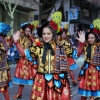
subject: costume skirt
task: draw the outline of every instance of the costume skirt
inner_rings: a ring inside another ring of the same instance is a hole
[[[30,61],[29,62],[26,58],[23,58],[19,59],[19,60],[17,64],[14,76],[13,81],[13,82],[17,84],[28,85],[32,85],[33,83],[34,76],[36,75],[36,71],[32,65]]]
[[[31,95],[30,100],[71,100],[70,88],[68,79],[66,75],[66,73],[56,74],[43,74],[37,73],[35,78],[34,83],[32,87]]]
[[[100,97],[100,75],[99,77],[100,70],[100,66],[95,66],[89,63],[85,62],[82,68],[81,69],[80,73],[79,74],[78,81],[79,79],[79,88],[78,93],[83,96],[89,97],[92,96],[96,97]]]

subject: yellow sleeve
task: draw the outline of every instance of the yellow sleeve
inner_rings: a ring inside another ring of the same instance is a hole
[[[73,48],[71,46],[70,42],[66,42],[65,45],[65,51],[67,56],[72,57]]]
[[[32,46],[29,47],[29,51],[30,51],[32,57],[34,57],[38,56],[38,54],[39,46],[38,48],[34,42],[32,45]]]

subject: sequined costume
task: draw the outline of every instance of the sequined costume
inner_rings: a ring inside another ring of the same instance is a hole
[[[37,56],[39,60],[39,63],[36,75],[34,81],[34,83],[32,87],[31,98],[29,99],[34,100],[52,100],[56,99],[61,100],[61,99],[66,100],[71,100],[70,91],[70,86],[69,82],[68,77],[65,73],[69,71],[69,67],[66,54],[68,54],[68,49],[69,49],[67,45],[66,46],[66,52],[65,49],[63,47],[61,48],[52,42],[51,41],[51,45],[54,51],[54,54],[56,55],[51,55],[50,51],[47,51],[45,64],[42,63],[42,57],[44,49],[44,45],[40,46],[38,46],[34,43],[30,48],[25,50],[25,54],[28,60],[32,55],[32,57],[36,57]],[[18,48],[19,48],[19,51],[23,54],[24,51],[23,50],[20,46],[20,45],[18,42],[16,43]],[[31,52],[31,56],[29,56],[29,55]],[[72,51],[72,49],[69,50]],[[70,53],[71,55],[71,52]]]
[[[13,81],[15,83],[25,85],[32,85],[33,84],[34,70],[31,63],[28,61],[27,60],[25,56],[26,55],[21,55],[20,53],[20,58],[18,62],[16,67],[14,76]],[[32,38],[31,36],[30,38],[25,36],[24,37],[19,39],[19,42],[22,48],[24,49],[28,48],[29,45],[31,45],[32,41],[31,37]]]
[[[7,58],[6,53],[7,51],[6,42],[5,42],[3,37],[1,35],[0,37],[0,91],[1,89],[1,88],[7,86],[9,81],[8,82],[9,79],[7,71],[8,70],[10,69],[7,63],[6,58]]]
[[[73,49],[71,44],[70,41],[67,40],[67,39],[62,39],[60,42],[59,40],[57,42],[59,46],[63,46],[66,47],[66,44],[68,46],[69,49],[69,52],[68,53],[71,55],[68,55],[67,60],[68,60],[68,63],[70,67],[70,70],[73,70],[76,69],[78,66],[75,61],[77,59],[77,51]],[[70,49],[72,49],[72,51],[70,51]],[[72,54],[70,54],[71,52]],[[73,52],[73,53],[72,52]]]
[[[6,43],[6,39],[5,39],[7,32],[9,32],[11,28],[10,26],[4,23],[0,22],[0,92],[3,92],[4,96],[6,100],[11,100],[9,98],[8,87],[12,87],[11,77],[10,72],[10,68],[7,63],[7,59],[6,61],[7,57],[7,52],[8,48]]]
[[[84,47],[85,57],[85,61],[83,65],[79,74],[78,81],[79,79],[79,88],[78,93],[83,96],[89,97],[93,96],[94,97],[100,97],[100,43],[95,43],[91,45],[87,44],[86,45],[81,43],[78,48],[78,57],[82,52],[82,51]]]

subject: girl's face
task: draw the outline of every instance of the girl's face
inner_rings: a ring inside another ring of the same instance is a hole
[[[53,38],[53,34],[50,30],[50,29],[46,27],[43,29],[42,36],[43,40],[45,43],[49,43],[52,39]]]
[[[25,35],[28,36],[31,34],[31,29],[27,27],[25,30]]]
[[[95,35],[91,34],[88,35],[88,40],[89,44],[93,44],[95,41],[96,40]]]
[[[63,32],[61,36],[63,40],[64,38],[65,40],[66,36],[67,36],[65,32]]]

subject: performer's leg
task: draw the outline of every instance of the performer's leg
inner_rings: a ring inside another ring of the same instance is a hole
[[[6,100],[10,100],[8,89],[8,87],[5,87],[5,91],[3,92],[5,99]]]
[[[24,87],[25,86],[20,84],[19,86],[18,93],[17,95],[14,95],[14,99],[22,98],[22,92]]]
[[[81,96],[81,100],[86,100],[88,98],[86,97]]]
[[[23,92],[24,85],[19,84],[21,85],[19,85],[18,95],[22,95],[22,90]]]
[[[71,69],[69,73],[70,73],[70,76],[73,82],[73,85],[77,85],[77,83],[74,76],[74,73]]]

